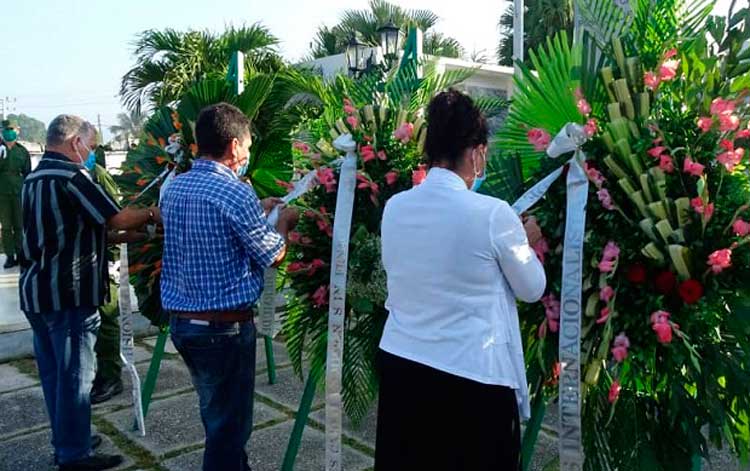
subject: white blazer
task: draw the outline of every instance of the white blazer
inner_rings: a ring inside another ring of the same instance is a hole
[[[461,177],[449,170],[434,167],[421,185],[392,197],[385,207],[382,224],[382,260],[387,275],[388,297],[386,304],[389,314],[380,346],[385,351],[448,373],[486,384],[507,386],[515,390],[521,418],[530,418],[530,410],[522,343],[515,298],[528,302],[537,302],[543,294],[546,284],[544,269],[529,244],[520,219],[506,202],[469,191]]]

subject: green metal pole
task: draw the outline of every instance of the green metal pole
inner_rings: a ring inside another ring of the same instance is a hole
[[[318,381],[322,372],[322,368],[317,369],[311,369],[306,383],[304,392],[296,415],[294,427],[288,444],[281,470],[284,471],[293,471],[305,426],[310,412]]]
[[[531,418],[526,425],[526,429],[523,436],[521,453],[522,467],[522,471],[528,471],[531,460],[546,411],[546,402],[541,391],[535,398],[532,408]]]
[[[271,336],[264,336],[265,349],[267,364],[268,383],[271,385],[275,384],[276,380],[276,367],[274,354],[273,347],[273,342]]]
[[[169,326],[161,327],[154,350],[146,379],[143,385],[142,394],[142,404],[144,420],[147,415],[152,395],[154,391],[160,368],[160,365],[164,354],[166,342],[169,334]]]

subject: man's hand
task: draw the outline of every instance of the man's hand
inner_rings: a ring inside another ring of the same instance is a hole
[[[161,214],[160,209],[157,205],[152,207],[148,208],[151,212],[152,215],[153,213],[153,217],[150,218],[152,223],[160,225],[163,223]]]
[[[146,240],[150,237],[146,232],[132,231],[126,231],[122,232],[114,231],[109,231],[107,237],[107,242],[110,244],[118,244],[125,243],[138,242]]]
[[[273,209],[277,206],[283,204],[283,202],[280,198],[272,197],[261,200],[261,205],[263,209],[266,216],[268,216]]]
[[[292,207],[287,207],[282,209],[279,216],[278,229],[284,233],[283,235],[287,235],[285,233],[292,230],[296,227],[299,219],[299,212],[296,208]]]

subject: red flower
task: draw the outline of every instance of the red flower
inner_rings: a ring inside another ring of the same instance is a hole
[[[610,403],[614,403],[618,399],[620,392],[621,388],[620,384],[618,380],[615,380],[611,385],[609,393],[609,401]]]
[[[681,283],[678,289],[679,294],[683,301],[687,304],[694,304],[702,297],[703,293],[703,287],[701,283],[696,280],[690,279]]]
[[[655,287],[658,292],[666,295],[673,291],[677,282],[675,275],[670,271],[663,271],[656,276],[654,280]]]
[[[632,265],[628,268],[626,276],[629,281],[634,284],[640,284],[646,281],[646,269],[641,263],[637,263]]]

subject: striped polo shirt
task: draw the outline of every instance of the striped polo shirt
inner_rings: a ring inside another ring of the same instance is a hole
[[[21,309],[29,313],[44,313],[74,308],[95,308],[105,303],[109,296],[108,267],[106,240],[106,221],[119,212],[120,208],[90,176],[82,166],[72,162],[61,154],[48,151],[43,156],[37,168],[25,179],[22,190],[23,240],[23,257],[19,285]]]

